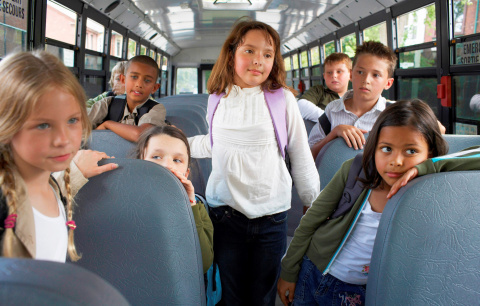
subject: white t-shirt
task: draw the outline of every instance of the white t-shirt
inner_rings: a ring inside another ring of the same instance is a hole
[[[380,219],[382,214],[377,212],[372,211],[369,200],[367,200],[363,209],[354,228],[337,257],[330,267],[329,274],[344,282],[354,284],[363,285],[367,283],[368,276],[373,248],[374,243]]]
[[[224,205],[228,205],[244,214],[249,218],[255,218],[285,211],[290,208],[291,200],[292,177],[303,205],[310,206],[319,194],[319,177],[307,141],[306,129],[294,96],[290,91],[284,90],[286,105],[288,140],[288,153],[293,166],[291,178],[278,147],[270,114],[265,99],[264,94],[260,87],[242,88],[234,85],[231,93],[220,100],[213,119],[213,139],[214,145],[212,150],[209,135],[194,136],[188,139],[191,147],[191,155],[195,158],[205,158],[212,157],[212,171],[206,187],[206,195],[209,205],[216,207]]]
[[[54,191],[58,206],[59,212],[59,216],[55,217],[48,217],[39,212],[33,207],[33,212],[35,225],[36,241],[36,250],[35,259],[46,260],[61,262],[65,262],[66,258],[68,241],[68,235],[66,223],[66,215],[64,206],[55,191]]]

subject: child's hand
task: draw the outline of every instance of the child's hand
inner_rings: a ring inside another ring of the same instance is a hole
[[[95,130],[108,130],[105,123],[107,122],[105,122],[95,128]]]
[[[389,199],[394,195],[395,195],[400,188],[404,186],[410,181],[418,175],[418,169],[414,167],[413,167],[403,174],[392,186],[387,196],[387,199]]]
[[[355,150],[362,149],[365,142],[365,138],[363,134],[368,133],[368,131],[349,125],[337,125],[331,132],[338,137],[342,137],[350,148],[353,146]]]
[[[293,302],[294,295],[296,284],[296,283],[287,282],[281,278],[279,278],[277,285],[277,292],[283,304],[286,306]],[[288,290],[288,294],[287,296],[287,292]]]
[[[102,166],[98,166],[98,162],[102,159],[107,158],[115,158],[113,157],[109,157],[106,153],[97,151],[89,150],[79,150],[75,156],[73,160],[85,178],[89,178],[108,171],[118,168],[118,164],[112,163],[107,164]]]
[[[195,196],[194,187],[190,180],[187,179],[184,174],[178,171],[171,168],[168,168],[180,181],[183,185],[192,204],[192,206],[195,205]],[[192,202],[193,200],[193,204]]]

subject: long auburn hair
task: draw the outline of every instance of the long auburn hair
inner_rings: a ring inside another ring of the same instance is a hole
[[[242,17],[236,21],[229,35],[223,45],[219,56],[212,70],[207,86],[209,93],[220,93],[224,92],[229,93],[234,85],[235,67],[235,53],[239,45],[243,43],[245,35],[251,30],[258,30],[263,31],[267,40],[274,47],[275,53],[273,67],[267,79],[262,85],[262,90],[273,90],[281,88],[288,88],[285,82],[286,76],[283,58],[280,51],[280,38],[277,32],[270,26],[262,22],[252,20],[247,17]]]
[[[10,142],[16,133],[20,131],[24,123],[31,114],[36,104],[44,94],[52,90],[61,89],[72,95],[78,103],[81,111],[82,137],[84,142],[91,133],[91,126],[86,109],[86,98],[84,90],[76,78],[57,57],[47,52],[39,50],[31,52],[20,52],[9,55],[0,62],[0,113],[0,186],[7,205],[8,215],[17,214],[17,194],[23,191],[15,183],[15,179],[19,174],[13,158]],[[7,228],[4,233],[2,244],[2,256],[9,257],[14,257],[13,242],[15,235],[13,228]],[[70,183],[70,170],[68,167],[64,173],[65,186],[67,191],[67,222],[72,220],[74,203]],[[73,229],[69,229],[68,240],[68,254],[71,260],[76,262],[80,257],[75,250]]]
[[[429,147],[429,156],[434,157],[444,155],[448,152],[448,144],[441,134],[436,116],[428,105],[420,99],[413,99],[398,101],[387,107],[378,117],[367,139],[363,155],[362,166],[366,175],[366,179],[360,181],[364,184],[365,188],[377,188],[383,180],[376,168],[375,159],[375,153],[380,133],[382,128],[391,126],[394,127],[409,126],[422,134]]]

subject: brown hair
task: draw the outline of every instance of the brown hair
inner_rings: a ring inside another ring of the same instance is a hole
[[[153,68],[155,68],[156,73],[155,82],[156,84],[159,74],[159,69],[158,65],[151,57],[144,55],[139,55],[132,57],[126,64],[125,69],[125,73],[123,74],[126,74],[129,68],[132,63],[139,63],[147,65]]]
[[[343,53],[333,53],[331,54],[325,58],[325,61],[323,65],[323,68],[325,68],[325,65],[329,64],[329,65],[337,63],[344,63],[348,69],[352,70],[352,61],[348,55]]]
[[[72,95],[80,106],[83,142],[90,136],[91,126],[86,110],[86,99],[84,91],[77,79],[56,56],[40,50],[31,52],[20,52],[9,55],[0,62],[0,98],[0,148],[0,176],[1,188],[8,207],[8,215],[16,213],[17,201],[17,193],[22,192],[15,184],[15,178],[18,174],[11,151],[10,142],[14,135],[20,131],[24,123],[31,114],[37,102],[43,95],[52,90],[61,89]],[[15,235],[12,228],[7,228],[4,233],[2,255],[8,257],[14,256],[12,246]],[[72,221],[73,203],[70,187],[69,169],[66,169],[64,175],[67,192],[67,220]],[[69,229],[68,254],[72,262],[80,258],[75,249],[73,230]]]
[[[393,51],[388,47],[379,42],[373,41],[366,41],[361,45],[357,47],[354,59],[353,60],[353,67],[355,67],[357,61],[360,55],[367,54],[372,55],[378,57],[387,62],[388,66],[388,76],[393,77],[397,61],[397,57]]]
[[[439,128],[437,119],[428,104],[418,99],[398,101],[389,106],[380,114],[368,136],[363,155],[362,165],[366,175],[366,179],[361,181],[366,188],[377,188],[383,180],[376,169],[375,158],[375,153],[381,128],[391,126],[409,126],[421,133],[428,145],[430,152],[430,157],[434,157],[444,155],[448,152],[448,144],[442,136]]]
[[[262,22],[254,21],[249,18],[241,17],[234,25],[231,32],[224,43],[219,56],[212,70],[212,72],[207,84],[208,93],[220,93],[224,92],[229,93],[234,83],[235,70],[234,69],[234,60],[237,47],[243,43],[245,35],[251,30],[258,30],[263,31],[267,40],[271,43],[274,48],[275,53],[273,67],[267,79],[262,85],[263,90],[274,90],[283,87],[288,88],[285,82],[286,75],[283,58],[280,51],[280,38],[277,32],[270,26]]]
[[[190,153],[190,147],[186,135],[181,130],[177,128],[172,126],[167,125],[165,126],[155,126],[148,129],[143,132],[140,136],[136,144],[136,146],[132,154],[134,158],[139,159],[143,159],[145,158],[144,154],[149,142],[152,137],[159,135],[167,135],[174,138],[180,139],[185,145],[187,150],[188,160],[188,166],[190,166],[190,162],[191,158]]]

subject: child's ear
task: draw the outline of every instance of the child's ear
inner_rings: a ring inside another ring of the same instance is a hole
[[[154,89],[153,87],[151,94],[155,93],[160,87],[160,85],[161,84],[157,83],[154,85]]]
[[[190,172],[190,168],[189,167],[185,173],[185,177],[188,178]]]
[[[384,88],[386,90],[387,90],[393,85],[394,79],[395,78],[389,78],[388,77],[387,82]]]
[[[120,82],[123,84],[125,84],[125,75],[121,74],[120,75]]]

